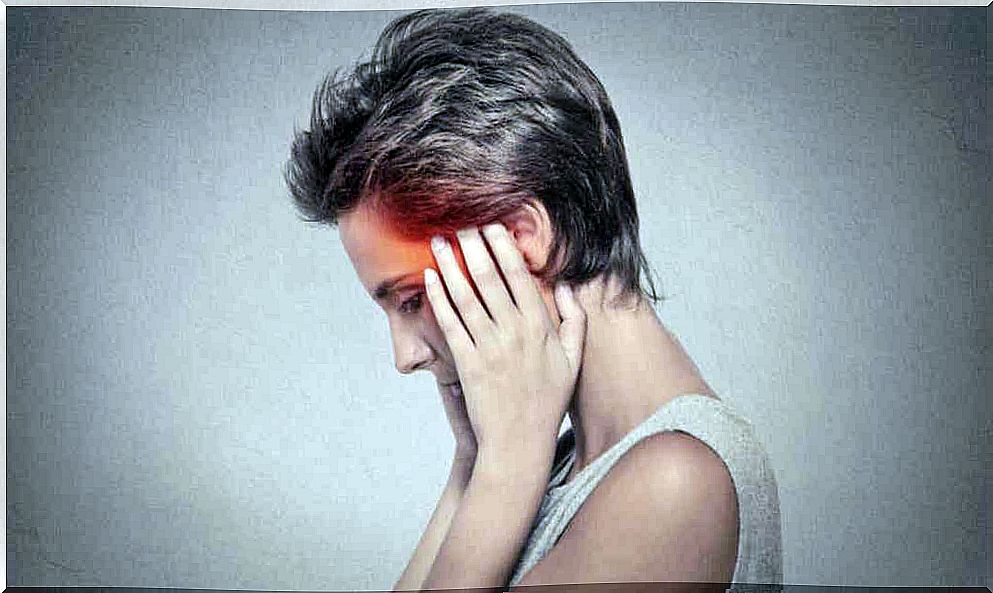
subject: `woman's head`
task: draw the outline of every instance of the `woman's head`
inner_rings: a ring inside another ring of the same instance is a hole
[[[381,35],[370,58],[345,76],[331,74],[315,93],[310,129],[297,133],[285,176],[295,201],[307,220],[339,225],[343,216],[360,208],[374,213],[395,238],[417,245],[434,234],[451,235],[456,229],[500,220],[512,226],[522,212],[537,212],[547,217],[551,230],[550,252],[536,275],[548,283],[559,280],[575,285],[606,273],[615,277],[626,292],[659,300],[638,239],[638,219],[619,124],[601,83],[560,36],[521,16],[474,9],[415,11],[392,22]]]

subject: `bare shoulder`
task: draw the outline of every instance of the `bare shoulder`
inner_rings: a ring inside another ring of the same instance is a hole
[[[647,487],[650,491],[671,502],[673,498],[690,502],[700,499],[698,487],[726,487],[732,494],[734,490],[731,477],[722,459],[704,442],[687,433],[670,431],[655,434],[640,441],[621,457],[606,477],[606,483],[615,484],[619,487],[641,484],[640,491]],[[614,479],[609,481],[612,472]],[[681,494],[688,495],[672,497]]]
[[[679,432],[663,432],[642,439],[621,457],[590,494],[552,550],[522,579],[521,585],[544,583],[642,581],[730,582],[736,560],[738,529],[738,511],[734,484],[725,464],[709,446],[691,435]]]

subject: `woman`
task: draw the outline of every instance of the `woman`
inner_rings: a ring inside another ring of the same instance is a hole
[[[456,443],[449,480],[411,560],[395,586],[397,590],[631,581],[780,583],[781,577],[778,495],[769,462],[750,425],[716,395],[651,306],[658,298],[638,240],[638,218],[619,124],[601,83],[560,36],[522,17],[479,9],[415,11],[396,20],[382,33],[370,59],[345,77],[330,76],[315,95],[310,127],[296,136],[286,178],[296,203],[309,220],[338,225],[343,244],[363,286],[388,315],[397,369],[403,374],[426,369],[435,376]],[[557,439],[566,413],[573,427]]]

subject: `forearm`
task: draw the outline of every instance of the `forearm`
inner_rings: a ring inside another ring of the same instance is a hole
[[[426,589],[484,587],[492,587],[494,591],[502,590],[512,575],[513,565],[525,543],[545,491],[551,464],[551,454],[518,460],[514,463],[489,463],[483,455],[478,459],[470,480],[432,567],[422,587]]]
[[[452,466],[447,483],[429,521],[407,566],[393,587],[393,591],[420,590],[435,559],[470,480],[473,463],[457,456]]]

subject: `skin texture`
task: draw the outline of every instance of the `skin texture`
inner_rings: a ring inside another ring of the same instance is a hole
[[[539,205],[502,220],[508,232],[486,231],[485,238],[499,247],[496,259],[480,247],[484,237],[472,230],[459,234],[447,249],[433,252],[429,242],[398,239],[374,214],[360,208],[342,217],[341,238],[363,285],[388,316],[398,371],[427,370],[435,374],[457,446],[448,485],[396,590],[487,586],[500,591],[508,580],[546,487],[559,422],[569,412],[577,436],[577,457],[572,477],[667,400],[686,392],[714,396],[674,336],[663,327],[653,310],[641,301],[616,306],[617,287],[604,277],[575,288],[573,299],[537,282],[523,283],[522,270],[533,272],[544,264],[552,237],[546,214]],[[735,563],[737,539],[737,512],[734,488],[723,462],[699,440],[680,433],[662,433],[639,443],[610,471],[583,506],[553,550],[527,574],[521,584],[621,581],[673,581],[728,582]],[[439,280],[426,299],[423,269],[440,271]],[[376,294],[379,284],[401,276],[392,293]],[[501,278],[517,278],[516,286]],[[509,322],[513,310],[521,316]]]

